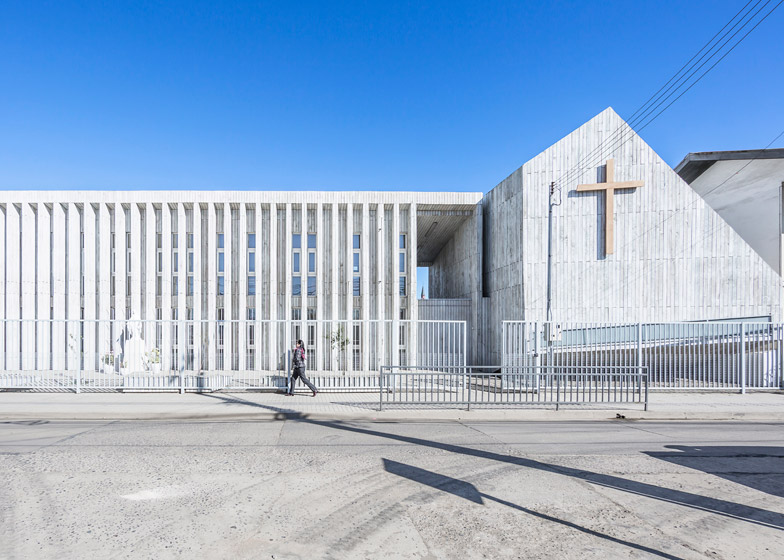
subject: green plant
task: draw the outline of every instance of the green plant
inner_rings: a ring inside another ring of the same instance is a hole
[[[325,336],[333,350],[336,350],[340,352],[344,351],[351,342],[346,335],[346,331],[343,326],[339,326],[335,331],[331,331],[325,335]]]
[[[154,364],[160,363],[160,348],[155,348],[145,354],[149,363]]]

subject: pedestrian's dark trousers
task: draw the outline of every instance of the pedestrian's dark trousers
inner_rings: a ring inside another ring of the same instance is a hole
[[[295,383],[298,376],[302,380],[305,385],[309,387],[311,391],[316,392],[316,388],[308,379],[305,374],[305,368],[294,368],[290,381],[290,387],[289,392],[293,394],[294,393]]]

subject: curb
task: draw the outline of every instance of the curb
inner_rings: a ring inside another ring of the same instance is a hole
[[[579,411],[454,411],[450,414],[439,413],[433,414],[433,410],[423,411],[419,414],[403,413],[399,411],[370,411],[366,413],[348,412],[308,412],[292,410],[225,413],[171,412],[127,413],[83,412],[76,413],[59,411],[41,414],[33,411],[15,414],[0,414],[0,421],[93,421],[97,420],[114,421],[213,421],[217,422],[240,421],[308,421],[319,422],[342,421],[416,423],[427,422],[556,422],[591,421],[596,422],[663,421],[683,421],[784,422],[784,413],[718,413],[647,411],[623,411],[619,412],[603,410]]]

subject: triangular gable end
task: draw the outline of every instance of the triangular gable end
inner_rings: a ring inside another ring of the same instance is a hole
[[[554,207],[553,319],[565,321],[596,321],[631,322],[699,320],[765,316],[780,317],[780,276],[685,182],[610,107],[522,166],[499,186],[509,188],[512,181],[520,185],[523,222],[520,245],[522,256],[522,303],[526,320],[545,319],[547,260],[547,223],[549,186],[580,164],[578,173],[570,173],[562,186],[562,205]],[[610,158],[614,159],[615,181],[642,181],[642,187],[614,192],[614,252],[605,251],[605,199],[602,192],[576,192],[578,183],[601,183],[603,167]]]

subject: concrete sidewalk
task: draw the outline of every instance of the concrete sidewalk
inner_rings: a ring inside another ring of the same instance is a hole
[[[784,392],[724,393],[702,392],[654,392],[650,394],[648,412],[640,404],[612,403],[561,406],[557,412],[553,406],[527,405],[472,406],[471,410],[421,405],[385,405],[383,411],[378,411],[378,393],[320,393],[315,398],[305,394],[287,397],[279,393],[254,393],[250,392],[186,394],[163,393],[39,393],[0,391],[0,420],[160,420],[173,419],[228,420],[269,420],[303,418],[318,420],[435,421],[546,421],[569,420],[615,420],[619,414],[628,419],[651,420],[734,420],[784,422]]]

